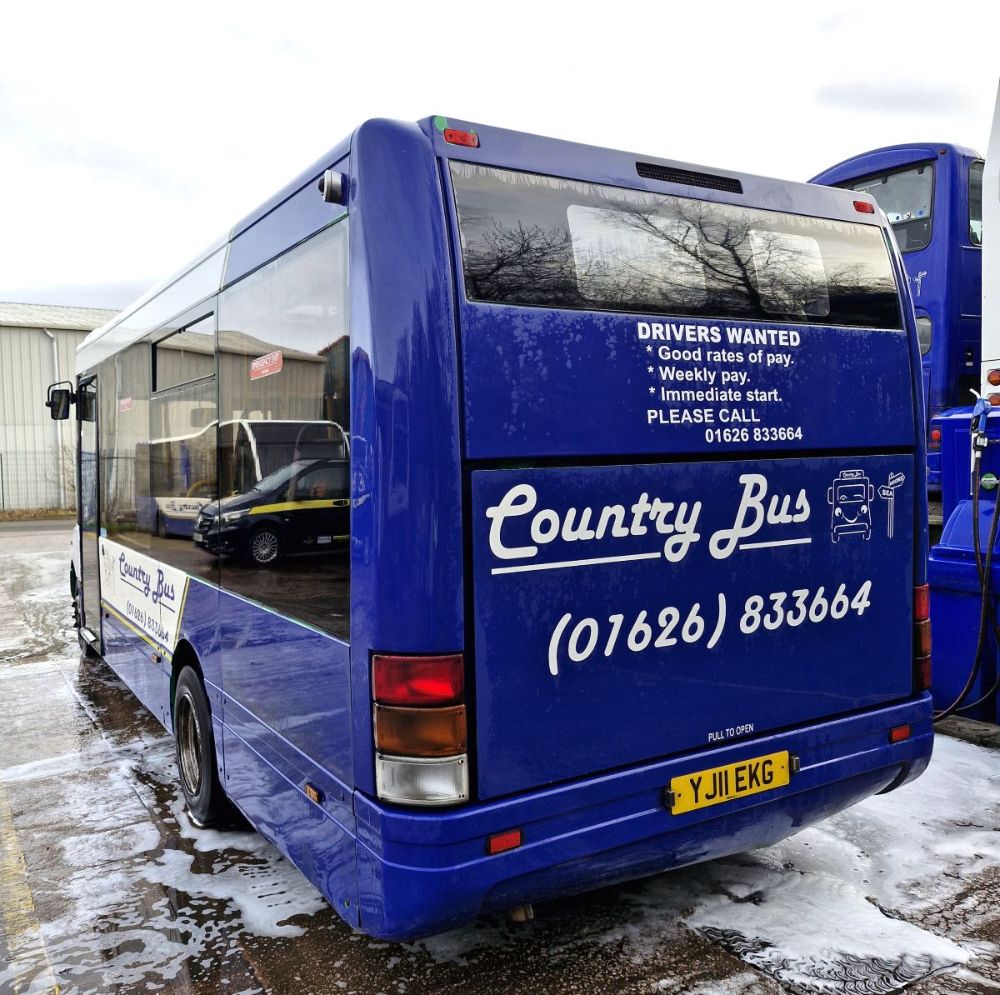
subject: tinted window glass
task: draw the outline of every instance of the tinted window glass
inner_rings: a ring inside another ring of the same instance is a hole
[[[213,523],[219,523],[217,552],[222,553],[222,586],[346,639],[349,635],[349,534],[350,528],[348,363],[348,222],[346,217],[224,290],[219,303],[219,386],[221,403],[219,434],[220,500],[207,509],[201,526],[208,535]],[[213,542],[201,543],[207,554]]]
[[[151,524],[148,512],[148,446],[150,386],[149,345],[140,341],[101,364],[101,413],[100,417],[102,514],[102,524],[108,537],[145,551],[149,551]]]
[[[471,300],[546,307],[743,318],[886,328],[901,328],[896,286],[882,231],[877,227],[758,210],[454,162],[450,163],[459,217],[467,298]]]
[[[982,187],[984,163],[980,162],[971,163],[969,177],[969,237],[972,245],[982,246]]]
[[[154,389],[158,391],[211,376],[215,373],[215,327],[214,316],[210,315],[156,342],[153,347],[154,379]]]
[[[934,168],[931,163],[924,163],[917,166],[878,175],[853,184],[852,189],[865,192],[873,196],[891,223],[901,252],[908,252],[925,248],[931,240],[931,226]]]

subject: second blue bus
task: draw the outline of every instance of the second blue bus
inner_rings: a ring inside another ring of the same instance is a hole
[[[940,432],[930,427],[931,418],[950,408],[970,405],[980,380],[982,201],[983,158],[974,150],[951,144],[917,143],[885,147],[855,155],[819,173],[810,182],[837,186],[871,195],[886,213],[902,255],[914,303],[922,358],[926,410],[928,417],[928,488],[936,492],[941,490]]]

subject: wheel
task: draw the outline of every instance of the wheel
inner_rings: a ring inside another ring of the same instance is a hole
[[[255,530],[250,537],[248,544],[248,551],[250,559],[257,565],[267,565],[274,562],[280,554],[281,548],[280,538],[276,530],[271,525],[264,525]]]
[[[229,822],[230,805],[218,778],[214,738],[208,702],[200,679],[192,667],[183,667],[175,687],[173,719],[176,757],[181,785],[190,818],[199,827],[219,825]]]

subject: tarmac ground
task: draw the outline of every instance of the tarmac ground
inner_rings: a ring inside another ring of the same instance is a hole
[[[418,943],[381,943],[351,931],[291,864],[252,830],[208,831],[192,827],[179,800],[172,740],[101,661],[81,657],[72,624],[67,581],[70,533],[68,523],[0,524],[0,992],[331,993],[666,993],[676,995],[872,995],[899,991],[972,995],[1000,990],[1000,730],[958,719],[949,723],[926,775],[895,793],[867,801],[776,846],[538,907],[531,923],[491,918]]]

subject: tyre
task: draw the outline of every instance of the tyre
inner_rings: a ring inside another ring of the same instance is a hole
[[[281,551],[281,539],[275,528],[269,525],[265,525],[256,529],[251,535],[248,542],[247,550],[249,558],[253,563],[259,566],[266,566],[278,559]]]
[[[207,698],[199,676],[191,667],[184,667],[181,671],[175,687],[173,719],[176,757],[181,787],[191,820],[199,827],[223,825],[229,821],[230,805],[218,778],[213,730]]]

